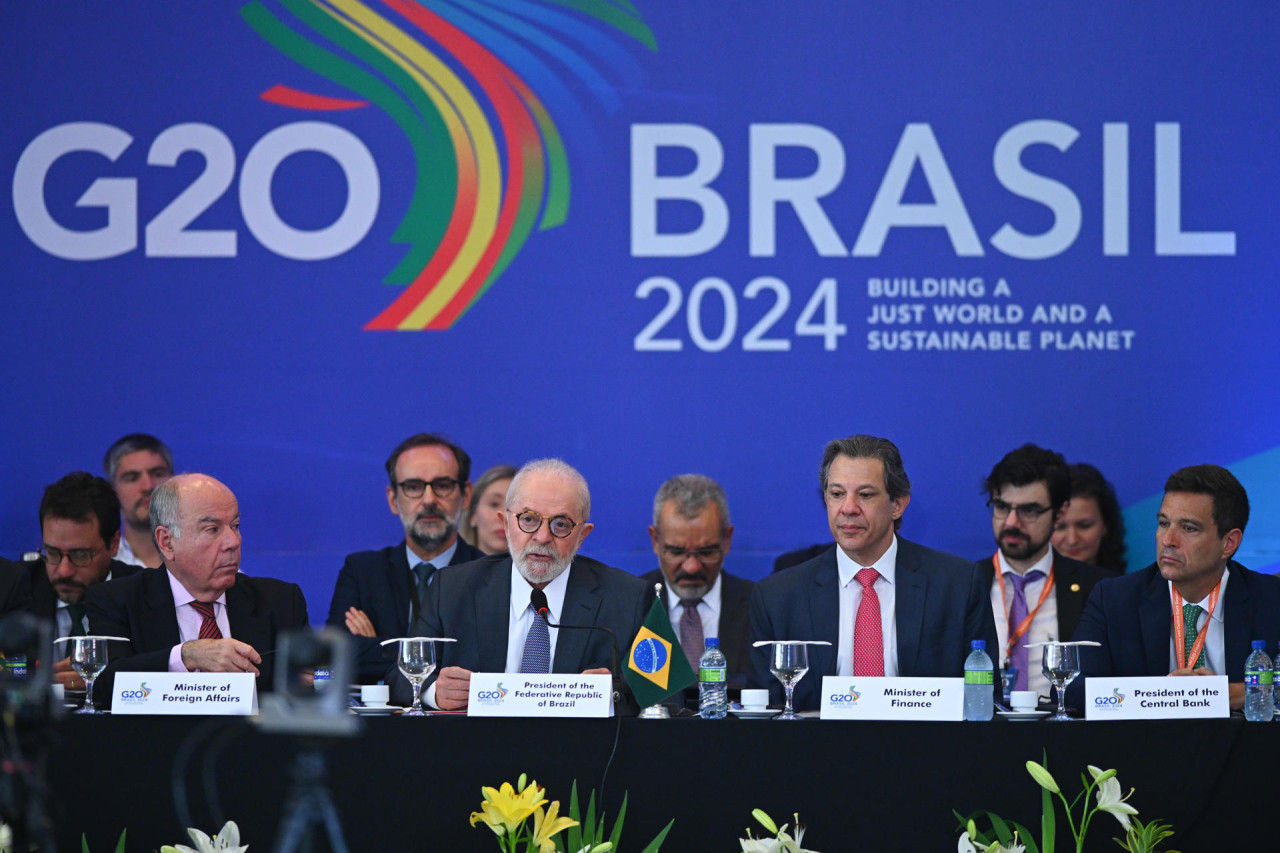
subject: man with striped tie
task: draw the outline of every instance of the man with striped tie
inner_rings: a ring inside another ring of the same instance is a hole
[[[250,672],[258,675],[259,692],[272,688],[272,656],[279,631],[308,625],[305,600],[298,585],[268,578],[244,576],[240,572],[241,544],[239,506],[232,491],[214,478],[201,474],[182,474],[165,481],[151,496],[150,517],[153,535],[164,562],[160,568],[94,587],[87,599],[90,628],[96,634],[129,638],[129,643],[112,643],[108,668],[94,686],[99,703],[109,699],[116,671],[223,672]]]

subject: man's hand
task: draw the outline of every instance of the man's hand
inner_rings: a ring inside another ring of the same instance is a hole
[[[377,634],[371,620],[365,612],[353,606],[349,608],[344,617],[346,626],[353,635],[371,638],[376,638]]]
[[[1243,683],[1229,683],[1229,706],[1231,710],[1243,710],[1245,693]],[[1185,667],[1176,669],[1169,673],[1172,676],[1210,676],[1217,674],[1206,667],[1193,668]]]
[[[588,675],[610,675],[611,673],[609,669],[605,667],[599,667],[584,670],[581,674]]]
[[[260,674],[256,665],[261,663],[261,657],[253,647],[246,643],[233,639],[201,639],[183,643],[181,647],[181,656],[184,666],[191,671],[222,672],[249,672],[255,675]]]
[[[442,669],[435,683],[435,704],[442,710],[461,710],[467,707],[469,695],[469,686],[471,671],[455,666],[451,666]]]
[[[53,671],[54,682],[63,685],[65,690],[83,690],[87,687],[80,677],[71,667],[69,656],[55,663]]]

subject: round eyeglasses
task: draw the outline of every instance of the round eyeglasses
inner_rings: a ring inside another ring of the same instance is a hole
[[[527,534],[535,534],[546,520],[550,531],[554,537],[563,539],[571,535],[578,523],[567,516],[561,515],[546,517],[532,510],[525,510],[515,515],[516,522],[520,530]]]

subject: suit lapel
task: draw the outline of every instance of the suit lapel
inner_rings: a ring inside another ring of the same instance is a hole
[[[171,647],[181,642],[173,596],[169,583],[169,572],[162,567],[152,573],[144,575],[144,598],[146,606],[146,638],[143,643],[149,648],[160,648]]]
[[[246,582],[247,578],[241,576],[237,581],[226,593],[228,620],[233,638],[249,644],[262,655],[274,652],[269,613],[263,608],[258,607],[257,597]]]
[[[409,607],[403,603],[412,601],[413,591],[411,584],[411,574],[405,549],[406,545],[402,540],[400,546],[393,548],[389,560],[388,579],[392,592],[391,601],[395,604],[396,636],[407,636],[409,625]]]
[[[570,568],[562,614],[558,621],[567,625],[597,625],[597,615],[602,602],[598,589],[598,580],[593,570],[576,561]],[[552,671],[564,673],[580,673],[586,666],[586,655],[590,632],[579,630],[563,630],[558,632]]]
[[[1170,670],[1170,660],[1171,604],[1168,583],[1161,575],[1158,569],[1152,569],[1144,595],[1139,605],[1139,618],[1147,675],[1166,675]]]
[[[810,636],[796,636],[791,639],[820,640],[830,638],[833,646],[811,646],[808,651],[812,671],[824,675],[837,675],[838,645],[840,633],[839,615],[840,609],[840,583],[834,547],[822,557],[822,561],[815,573],[813,583],[817,590],[809,597],[811,628]]]
[[[479,590],[474,602],[475,617],[470,629],[477,632],[475,639],[479,651],[480,671],[501,672],[506,668],[509,625],[511,562],[509,558],[497,563]]]
[[[917,667],[921,633],[923,629],[923,616],[926,612],[928,578],[921,568],[919,557],[907,542],[899,538],[895,574],[895,609],[894,616],[897,626],[897,638],[898,676],[909,676],[919,671]]]
[[[1055,594],[1057,598],[1058,640],[1070,641],[1080,620],[1085,602],[1085,596],[1078,582],[1078,574],[1074,566],[1065,562],[1055,551],[1054,556]],[[1077,588],[1072,590],[1073,585]]]

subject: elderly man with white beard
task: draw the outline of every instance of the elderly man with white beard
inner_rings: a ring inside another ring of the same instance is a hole
[[[443,710],[459,710],[467,707],[471,672],[608,673],[613,653],[611,639],[604,631],[558,630],[536,616],[529,597],[535,588],[545,593],[551,623],[573,626],[601,626],[613,631],[621,648],[626,649],[637,634],[653,599],[648,585],[631,574],[577,554],[582,542],[591,532],[589,487],[579,471],[557,458],[529,461],[515,476],[508,491],[504,514],[509,552],[442,569],[427,591],[420,615],[411,628],[410,636],[451,637],[457,642],[441,644],[438,672],[424,694],[428,705]],[[394,698],[406,704],[410,693],[407,681],[394,668],[387,674]]]

